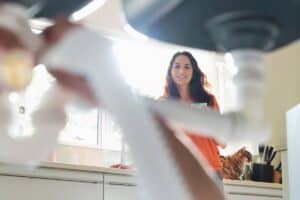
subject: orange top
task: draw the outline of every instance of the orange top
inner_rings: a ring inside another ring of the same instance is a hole
[[[199,151],[208,162],[208,163],[212,168],[214,170],[220,172],[222,168],[222,163],[220,157],[219,151],[217,146],[218,146],[217,142],[212,138],[204,136],[201,136],[197,134],[195,134],[191,132],[186,132],[186,133],[193,142]],[[219,107],[215,99],[214,102],[212,106],[211,106],[214,110],[218,110],[219,112]]]

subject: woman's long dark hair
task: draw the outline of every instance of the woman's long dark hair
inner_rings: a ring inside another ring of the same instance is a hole
[[[170,62],[167,73],[165,90],[164,93],[164,97],[171,98],[179,99],[180,95],[176,85],[171,75],[171,71],[173,66],[173,64],[176,58],[181,55],[188,57],[191,63],[192,67],[192,76],[191,80],[189,84],[189,92],[191,97],[194,102],[199,102],[206,103],[211,106],[214,104],[214,96],[209,93],[205,88],[206,87],[210,85],[207,81],[206,75],[201,71],[196,60],[191,53],[184,51],[182,52],[178,52],[174,54]]]

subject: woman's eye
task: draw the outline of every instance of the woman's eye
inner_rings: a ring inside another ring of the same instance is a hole
[[[183,67],[186,69],[190,69],[190,66],[187,65]]]

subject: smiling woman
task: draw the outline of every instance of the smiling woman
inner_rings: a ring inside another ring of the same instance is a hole
[[[182,50],[183,47],[172,45],[163,44],[149,40],[145,42],[133,41],[116,41],[114,47],[115,55],[120,69],[128,84],[138,92],[145,95],[157,98],[162,94],[165,81],[165,77],[170,57],[174,52]],[[215,60],[215,54],[193,49],[183,48],[192,51],[199,62],[199,64],[208,77],[214,87],[211,88],[213,93],[214,93],[218,96],[219,91],[218,90],[219,85],[218,78],[218,71]]]

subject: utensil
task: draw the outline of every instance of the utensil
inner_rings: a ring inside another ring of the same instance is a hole
[[[264,158],[263,156],[264,162],[265,164],[268,160],[269,148],[270,147],[266,145],[265,147],[264,154]]]
[[[263,162],[263,158],[264,150],[265,146],[262,144],[261,143],[258,147],[259,156],[257,160],[257,163],[262,163]]]
[[[267,156],[266,161],[267,164],[268,162],[272,156],[273,152],[273,148],[274,149],[272,146],[268,146]]]
[[[269,157],[267,161],[267,165],[270,165],[273,160],[275,157],[277,152],[275,152],[277,151],[273,152],[273,154]]]
[[[269,159],[272,155],[274,148],[273,146],[269,146],[269,155],[268,155],[269,157]]]

